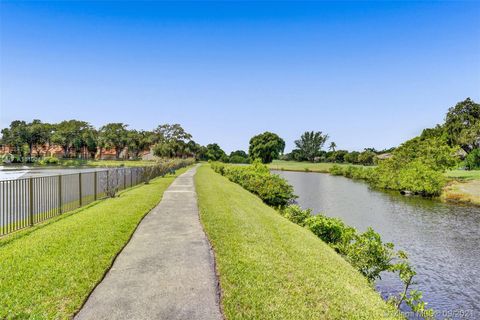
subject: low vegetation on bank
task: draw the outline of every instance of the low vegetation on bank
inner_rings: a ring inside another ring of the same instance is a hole
[[[216,262],[222,292],[221,303],[227,319],[403,319],[403,316],[381,299],[380,295],[373,290],[366,279],[332,249],[307,229],[291,223],[272,208],[264,204],[259,198],[221,176],[216,174],[207,166],[202,166],[197,172],[195,180],[199,201],[201,220],[215,252]]]
[[[212,166],[214,170],[234,182],[239,184],[247,190],[257,195],[267,204],[275,207],[284,206],[297,197],[293,194],[293,187],[290,185],[283,179],[277,175],[271,174],[268,168],[259,161],[255,161],[252,165],[246,166],[239,166],[225,165],[221,163],[213,163]]]
[[[0,319],[70,319],[79,310],[91,291],[110,267],[115,257],[128,241],[140,221],[160,200],[164,191],[179,174],[186,170],[181,168],[176,174],[154,179],[148,184],[135,187],[122,192],[116,197],[101,201],[51,220],[45,223],[0,239]]]
[[[395,251],[393,243],[384,243],[379,234],[370,228],[365,233],[358,233],[355,228],[349,226],[339,219],[328,217],[322,214],[313,215],[310,209],[305,210],[296,205],[290,205],[296,196],[289,192],[282,192],[278,194],[271,193],[267,195],[257,192],[257,187],[260,191],[267,184],[272,190],[280,187],[285,190],[284,186],[289,184],[285,180],[277,175],[270,173],[267,167],[259,162],[255,162],[253,165],[240,167],[216,163],[212,165],[213,169],[233,182],[237,183],[258,196],[266,203],[278,209],[279,213],[292,222],[306,228],[330,246],[372,283],[381,277],[381,273],[386,272],[397,273],[405,288],[399,295],[390,297],[388,302],[399,308],[404,302],[415,312],[421,313],[425,318],[430,318],[434,312],[426,308],[426,303],[422,301],[422,296],[420,292],[413,290],[408,290],[416,273],[408,261],[406,253],[401,251]],[[369,169],[356,168],[355,172],[369,173]],[[278,201],[271,201],[275,196],[279,196]],[[269,181],[264,183],[260,181]]]

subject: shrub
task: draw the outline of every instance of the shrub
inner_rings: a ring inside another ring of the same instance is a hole
[[[291,221],[292,222],[301,226],[305,226],[305,221],[312,215],[311,213],[311,209],[307,209],[303,210],[300,206],[296,205],[290,205],[285,208],[282,213],[283,213],[284,217]]]
[[[334,165],[329,169],[329,173],[333,175],[343,175],[344,173],[343,168],[341,166],[334,164],[336,165]]]
[[[341,251],[341,249],[345,244],[349,242],[351,238],[355,233],[355,229],[346,225],[343,221],[337,218],[333,218],[318,214],[319,215],[312,216],[305,220],[305,224],[308,229],[325,242],[337,248]]]
[[[232,181],[240,185],[249,191],[257,195],[267,204],[276,207],[282,207],[290,203],[296,197],[293,192],[293,187],[287,183],[287,181],[279,176],[270,172],[269,169],[258,160],[256,160],[252,165],[244,166],[229,165],[217,163],[212,163],[212,167],[214,171],[223,175]]]
[[[416,194],[421,194],[427,196],[436,196],[440,195],[445,184],[446,180],[442,173],[431,169],[422,163],[416,161],[409,164],[399,172],[399,185],[401,190],[407,190]]]
[[[389,270],[392,266],[392,261],[395,255],[393,243],[383,243],[379,234],[369,227],[365,233],[355,235],[352,241],[345,247],[346,251],[344,253],[348,261],[371,282],[379,278],[381,272]]]
[[[177,170],[184,167],[191,165],[195,163],[195,159],[191,158],[186,159],[179,159],[159,160],[153,165],[142,168],[142,179],[145,184],[149,184],[150,180],[156,177],[163,176],[167,174],[173,174]]]
[[[234,155],[229,157],[229,161],[227,161],[231,163],[244,164],[249,163],[249,159],[247,157],[243,157],[239,155]]]
[[[480,169],[480,148],[478,148],[473,150],[467,155],[467,156],[465,159],[465,167],[469,170],[473,170]]]
[[[60,163],[60,161],[57,157],[51,156],[49,157],[45,157],[37,161],[37,164],[40,165],[47,165],[51,164],[55,165]]]

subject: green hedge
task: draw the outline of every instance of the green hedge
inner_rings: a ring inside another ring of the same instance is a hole
[[[296,197],[293,192],[293,187],[288,184],[286,180],[275,174],[272,174],[266,166],[257,161],[256,161],[251,165],[246,166],[230,165],[219,163],[212,163],[212,167],[214,171],[226,177],[230,180],[240,185],[249,191],[257,195],[267,204],[276,207],[282,207],[292,202]]]

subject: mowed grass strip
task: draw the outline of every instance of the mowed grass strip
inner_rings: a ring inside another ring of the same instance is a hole
[[[387,319],[402,318],[391,307],[387,305],[362,276],[328,246],[309,231],[288,221],[271,208],[265,205],[261,200],[238,185],[217,174],[209,167],[204,165],[197,170],[196,181],[201,220],[214,249],[222,293],[222,305],[227,319]]]
[[[119,197],[104,200],[30,229],[22,231],[0,240],[0,319],[69,319],[80,308],[92,290],[112,264],[114,258],[127,242],[143,217],[159,203],[164,192],[176,177],[187,169],[184,168],[169,176],[152,180],[149,185],[141,185],[120,193]]]
[[[274,160],[273,162],[267,165],[270,169],[274,170],[291,171],[306,171],[326,173],[330,171],[331,167],[335,165],[342,166],[362,166],[360,165],[345,164],[333,163],[320,163],[304,162],[292,161],[278,160]],[[372,168],[371,166],[366,168]]]

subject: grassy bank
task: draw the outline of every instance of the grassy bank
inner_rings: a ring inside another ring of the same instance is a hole
[[[0,319],[64,319],[71,318],[81,306],[91,291],[109,268],[114,258],[126,243],[142,218],[146,214],[160,201],[163,193],[177,175],[187,170],[181,168],[175,176],[169,176],[152,180],[149,185],[141,185],[125,191],[118,197],[97,202],[89,206],[51,220],[46,223],[12,235],[0,240]]]
[[[142,167],[149,166],[155,164],[155,161],[143,160],[89,160],[85,162],[87,166],[100,167],[114,167],[118,166],[133,167]]]
[[[275,160],[271,163],[267,165],[269,168],[274,170],[291,171],[307,171],[315,172],[328,173],[331,168],[336,163],[321,163],[301,162],[293,161]],[[336,164],[342,166],[347,166],[351,164]]]
[[[222,292],[222,305],[227,319],[390,319],[395,318],[393,311],[368,284],[365,279],[327,245],[309,231],[290,222],[262,202],[259,198],[214,172],[207,166],[203,166],[197,171],[196,182],[201,218],[207,234],[214,248]]]

